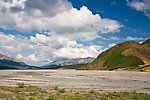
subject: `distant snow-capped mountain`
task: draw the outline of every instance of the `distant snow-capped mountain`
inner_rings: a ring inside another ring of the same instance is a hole
[[[61,60],[55,61],[44,66],[41,67],[45,68],[54,68],[62,66],[73,65],[80,64],[84,64],[92,62],[95,58],[88,57],[86,58],[79,58],[73,59]]]

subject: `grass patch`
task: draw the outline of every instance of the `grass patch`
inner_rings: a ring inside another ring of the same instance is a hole
[[[86,64],[76,64],[78,65],[73,65],[63,66],[59,68],[66,69],[76,69],[77,70],[83,67],[84,66],[88,65]]]
[[[59,89],[60,94],[61,93],[65,93],[65,90],[63,89]]]
[[[42,89],[36,86],[24,86],[23,88],[15,87],[0,86],[0,99],[14,100],[150,100],[150,95],[142,93],[138,93],[134,91],[135,92],[123,92],[115,93],[117,92],[109,93],[103,93],[103,94],[98,91],[94,91],[92,90],[86,93],[81,91],[77,92],[72,91],[70,90],[66,91],[63,89],[59,89],[55,90],[53,89],[45,90],[47,89]],[[17,91],[19,92],[14,92]]]
[[[55,86],[54,90],[56,90],[60,93],[57,94],[61,93],[65,93],[65,89],[59,89],[58,86]]]

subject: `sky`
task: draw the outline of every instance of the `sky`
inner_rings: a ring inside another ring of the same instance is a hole
[[[65,59],[70,59],[91,57],[95,58],[102,52],[110,48],[118,43],[131,40],[141,43],[146,40],[150,38],[150,0],[0,0],[0,53],[7,56],[11,57],[24,62],[29,65],[41,66],[47,64],[56,60]]]

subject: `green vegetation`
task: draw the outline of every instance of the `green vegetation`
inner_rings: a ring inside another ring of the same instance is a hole
[[[54,90],[56,90],[60,92],[61,93],[65,93],[65,89],[59,89],[58,86],[55,86]]]
[[[54,90],[58,90],[58,86],[55,86]]]
[[[0,60],[0,64],[3,64],[16,66],[28,66],[23,62],[15,62],[11,60],[7,60],[3,59],[5,60]]]
[[[18,88],[22,88],[26,85],[23,83],[18,83],[17,86],[18,84]]]
[[[22,88],[18,87],[14,87],[0,86],[0,99],[5,100],[150,100],[150,95],[142,93],[138,93],[134,91],[135,92],[110,92],[94,91],[95,90],[88,91],[70,90],[58,89],[59,90],[49,89],[42,89],[36,86],[25,86]]]
[[[127,42],[118,43],[121,44],[132,43],[139,43],[135,41],[125,41]]]
[[[1,54],[0,55],[0,59],[1,57],[0,62],[0,70],[11,69],[37,69],[40,67],[31,66],[27,65],[23,62],[16,60],[12,58],[7,57]]]
[[[150,43],[146,43],[148,44],[144,44],[150,47]]]
[[[91,90],[90,93],[94,93],[94,90]]]
[[[15,66],[8,65],[0,64],[0,70],[7,69],[19,69],[21,67]]]
[[[89,66],[92,65],[96,64],[101,61],[105,61],[105,64],[104,62],[103,67],[105,67],[110,70],[118,69],[119,68],[123,68],[132,67],[134,68],[140,66],[138,65],[143,65],[144,63],[141,59],[135,56],[129,55],[131,56],[125,56],[121,53],[125,50],[129,48],[126,48],[118,46],[119,47],[114,47],[109,49],[103,53],[98,56],[97,59],[95,59],[92,63],[86,64],[75,65],[65,66],[61,68],[68,69],[81,69]]]
[[[15,62],[11,60],[7,60],[3,59],[5,60],[0,60],[0,69],[3,69],[1,70],[6,69],[38,69],[38,67],[33,66],[29,66],[27,65],[23,62]]]
[[[78,65],[73,65],[63,66],[59,68],[66,69],[77,69],[77,70],[83,67],[84,66],[88,65],[86,64],[76,64]]]
[[[130,55],[128,56],[123,55],[122,52],[130,48],[130,44],[129,46],[128,44],[137,43],[138,42],[132,41],[125,41],[127,42],[120,43],[117,45],[109,49],[102,53],[92,62],[88,64],[83,64],[77,65],[65,66],[61,68],[68,69],[83,69],[87,68],[87,70],[89,66],[93,66],[97,64],[101,61],[105,62],[104,63],[101,67],[103,67],[110,70],[114,70],[120,68],[128,68],[126,69],[130,68],[128,69],[132,68],[135,69],[133,68],[138,68],[139,65],[144,65],[143,59],[142,61],[140,58],[139,58],[135,56]]]
[[[65,93],[65,90],[63,89],[59,89],[60,94],[61,93]]]
[[[101,54],[92,62],[88,64],[88,66],[91,65],[97,64],[98,62],[104,60],[107,56],[107,54],[113,49],[111,48],[107,50]]]
[[[95,61],[91,63],[92,65],[97,63],[98,62],[102,60],[106,61],[105,62],[103,66],[106,67],[111,70],[119,68],[134,67],[138,67],[138,65],[142,65],[145,63],[139,58],[131,55],[129,56],[124,56],[122,53],[123,51],[127,49],[128,48],[124,48],[119,46],[117,47],[112,48],[103,54],[98,57]]]

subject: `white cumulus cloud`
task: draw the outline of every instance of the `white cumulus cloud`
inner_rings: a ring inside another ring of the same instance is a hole
[[[6,30],[13,29],[20,31],[27,32],[32,32],[33,30],[42,31],[44,30],[49,31],[47,35],[38,33],[34,36],[29,36],[29,38],[24,37],[20,37],[13,35],[7,35],[3,33],[0,33],[0,52],[1,52],[7,55],[11,55],[13,57],[21,60],[28,64],[33,65],[43,65],[60,57],[68,58],[69,59],[78,58],[91,57],[95,57],[102,51],[102,47],[97,45],[92,44],[88,46],[83,45],[82,42],[90,42],[98,38],[107,39],[98,35],[103,34],[114,33],[119,32],[121,27],[124,27],[118,21],[106,18],[101,18],[100,14],[94,14],[85,6],[83,6],[79,9],[74,8],[71,3],[67,0],[0,0],[0,27]],[[79,44],[78,41],[82,41]]]
[[[137,10],[138,11],[142,11],[146,16],[150,18],[150,0],[130,0],[132,1],[126,0],[127,1],[127,5]]]
[[[17,4],[14,0],[0,0],[0,27],[8,29],[8,28],[12,28],[23,31],[42,30],[48,30],[56,34],[63,35],[65,35],[64,34],[70,38],[75,39],[79,39],[83,41],[90,41],[96,39],[98,36],[97,32],[103,33],[102,34],[119,32],[120,27],[123,27],[120,23],[115,20],[107,19],[103,18],[103,20],[100,15],[96,14],[95,16],[86,6],[81,7],[79,10],[75,8],[72,7],[71,3],[66,0],[19,0]]]
[[[102,50],[102,46],[94,45],[86,46],[80,43],[77,43],[77,41],[68,39],[69,38],[59,37],[54,35],[50,36],[45,36],[47,35],[37,33],[35,37],[34,36],[30,36],[30,38],[22,38],[12,35],[8,35],[1,33],[0,34],[0,51],[4,53],[6,55],[11,55],[11,57],[13,57],[26,63],[30,65],[44,65],[56,59],[61,58],[69,58],[67,59],[80,58],[91,57],[95,58]]]

